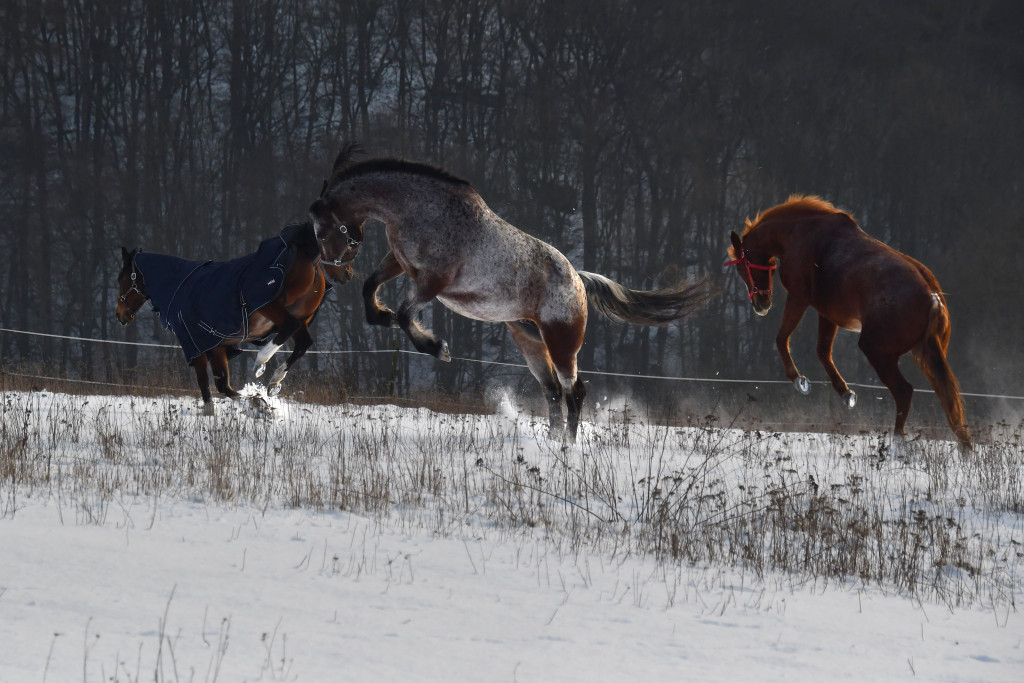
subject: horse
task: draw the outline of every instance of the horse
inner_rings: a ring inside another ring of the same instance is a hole
[[[309,217],[317,227],[360,226],[370,218],[383,222],[390,250],[364,282],[363,295],[367,324],[402,328],[416,349],[446,362],[452,360],[448,344],[415,320],[418,313],[435,298],[453,312],[472,319],[505,323],[546,397],[549,410],[549,436],[556,440],[562,433],[575,442],[586,388],[577,375],[577,355],[583,341],[590,305],[615,322],[643,325],[667,325],[703,307],[710,293],[707,280],[677,281],[657,291],[633,291],[599,274],[577,270],[562,253],[550,245],[514,227],[492,211],[470,183],[429,164],[386,158],[350,161],[357,145],[349,145],[339,152],[322,195],[309,206]],[[396,312],[381,305],[376,293],[380,286],[404,273],[412,282]],[[560,402],[564,396],[566,409],[564,422]]]
[[[798,370],[790,354],[789,339],[809,306],[818,311],[817,354],[835,389],[850,409],[856,405],[856,396],[835,367],[831,349],[839,327],[860,333],[858,345],[897,404],[894,434],[902,439],[914,389],[899,370],[899,358],[909,350],[936,392],[950,426],[961,446],[969,450],[972,444],[958,383],[945,358],[952,328],[945,297],[933,273],[921,263],[865,233],[850,215],[818,197],[794,195],[785,202],[761,213],[752,221],[747,219],[742,236],[732,230],[728,266],[734,266],[746,286],[754,312],[763,317],[772,306],[772,283],[775,270],[788,295],[776,343],[787,377],[802,394],[808,394],[811,384]]]
[[[158,254],[143,254],[141,249],[122,249],[122,267],[118,277],[119,294],[115,314],[121,325],[129,325],[144,302],[150,300],[166,326],[173,329],[182,346],[187,362],[193,365],[207,415],[215,412],[209,387],[208,368],[212,369],[217,390],[226,397],[237,398],[238,394],[231,386],[228,360],[239,352],[238,345],[247,341],[263,344],[256,358],[255,376],[262,376],[270,359],[290,339],[294,339],[293,352],[273,371],[268,384],[268,394],[277,396],[287,372],[314,342],[307,329],[330,287],[324,274],[342,285],[352,277],[351,261],[355,258],[363,237],[359,225],[350,232],[336,228],[317,228],[309,222],[286,227],[279,236],[265,240],[255,254],[228,262],[194,262]],[[227,307],[225,312],[209,310],[218,304]]]

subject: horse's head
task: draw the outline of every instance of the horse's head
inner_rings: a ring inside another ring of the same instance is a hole
[[[119,294],[116,307],[116,316],[121,325],[126,325],[134,320],[134,315],[148,298],[145,292],[145,286],[142,274],[138,269],[135,263],[135,257],[142,249],[136,248],[130,252],[122,246],[122,253],[123,265],[118,277]]]
[[[730,260],[724,265],[735,267],[747,288],[752,306],[758,315],[763,316],[767,314],[772,304],[772,286],[774,271],[776,267],[775,258],[743,243],[743,239],[734,231],[731,234],[731,247],[729,253]]]
[[[320,196],[310,207],[309,212],[320,249],[323,263],[329,266],[342,266],[352,261],[356,256],[364,237],[362,223],[355,217],[346,215],[332,198]]]
[[[363,240],[362,219],[343,210],[340,200],[328,192],[332,183],[351,163],[354,155],[366,153],[359,143],[353,142],[343,147],[334,162],[330,179],[325,180],[318,199],[309,208],[309,213],[321,252],[322,262],[331,269],[327,273],[334,273],[342,277],[347,273],[348,277],[339,281],[344,284],[351,276],[351,268],[342,268],[354,259]]]

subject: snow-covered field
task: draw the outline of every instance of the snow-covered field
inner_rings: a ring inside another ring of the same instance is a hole
[[[0,422],[0,681],[425,680],[511,681],[846,680],[1020,681],[1024,670],[1024,622],[1017,610],[1024,592],[1024,450],[1019,431],[1008,427],[1000,440],[966,457],[946,442],[915,443],[895,459],[884,436],[745,433],[706,425],[677,428],[648,425],[626,406],[604,407],[582,429],[578,446],[544,439],[545,426],[506,402],[497,416],[450,415],[390,406],[315,406],[286,401],[222,403],[217,418],[201,417],[195,399],[118,397],[6,392]]]

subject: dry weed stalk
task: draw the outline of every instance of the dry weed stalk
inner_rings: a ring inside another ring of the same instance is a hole
[[[198,415],[192,399],[87,397],[4,391],[0,396],[0,516],[16,514],[18,497],[48,495],[75,510],[78,522],[101,524],[128,499],[178,497],[266,507],[281,506],[350,511],[387,524],[473,538],[515,539],[535,534],[561,556],[652,554],[666,566],[727,567],[758,580],[780,573],[819,585],[876,585],[947,604],[1012,603],[1024,576],[1024,451],[1020,426],[999,425],[973,456],[961,456],[950,442],[912,443],[904,459],[894,459],[886,435],[853,436],[748,432],[721,427],[713,417],[683,428],[653,425],[627,406],[582,431],[579,445],[570,446],[544,439],[537,421],[384,406],[286,404],[287,417],[264,414],[242,405],[225,406],[215,419]]]

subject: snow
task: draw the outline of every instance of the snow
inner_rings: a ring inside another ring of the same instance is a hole
[[[542,527],[502,528],[477,514],[437,522],[436,504],[396,503],[383,513],[291,505],[282,499],[222,500],[179,481],[165,487],[120,490],[102,503],[98,494],[76,491],[70,466],[54,484],[0,482],[0,681],[271,680],[326,681],[612,681],[861,680],[1020,681],[1024,670],[1024,627],[1014,606],[1022,596],[1020,575],[1012,574],[1009,598],[954,606],[856,580],[822,581],[789,572],[767,572],[761,578],[731,566],[688,566],[599,543],[576,545]],[[173,405],[189,418],[199,410],[191,400],[6,393],[7,416],[30,404],[45,425],[80,410],[82,437],[70,450],[89,451],[109,421],[140,430],[142,408],[165,416]],[[339,410],[348,411],[347,432],[394,422],[410,443],[440,428],[458,429],[454,418],[394,406],[328,408],[278,401],[273,422],[298,434],[297,422]],[[498,415],[480,417],[479,428],[508,444],[514,432],[529,460],[544,465],[545,441],[529,433],[531,421],[506,401]],[[166,468],[168,458],[128,448],[135,467]],[[1021,539],[1019,518],[1010,515],[1004,533]],[[220,421],[233,410],[254,421],[262,419],[222,403]],[[608,427],[587,423],[591,436]],[[100,472],[117,464],[100,462]]]

